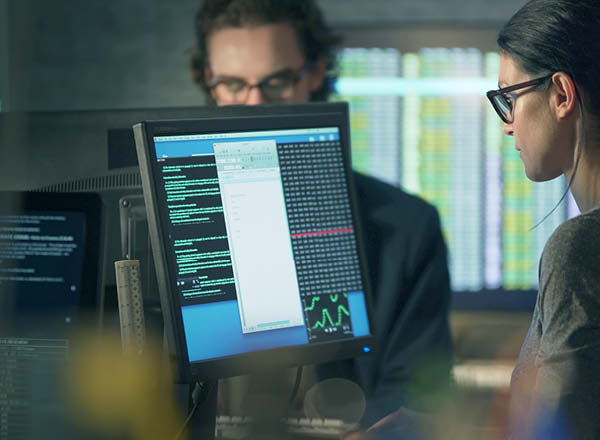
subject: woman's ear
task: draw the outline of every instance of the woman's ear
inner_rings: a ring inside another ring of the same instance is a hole
[[[571,115],[577,106],[577,90],[574,82],[571,76],[564,72],[557,72],[552,77],[553,92],[551,96],[551,103],[556,114],[559,119],[564,119]]]
[[[314,64],[310,72],[309,77],[309,83],[310,91],[313,92],[317,90],[322,86],[325,79],[326,72],[327,66],[327,59],[324,57],[320,57]]]

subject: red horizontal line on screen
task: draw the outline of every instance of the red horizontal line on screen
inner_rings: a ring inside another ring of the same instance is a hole
[[[292,238],[310,236],[323,235],[328,234],[345,233],[352,232],[355,230],[352,228],[347,228],[345,229],[338,229],[332,230],[318,231],[302,233],[292,234],[291,235]]]

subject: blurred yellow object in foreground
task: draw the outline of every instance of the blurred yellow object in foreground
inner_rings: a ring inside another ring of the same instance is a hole
[[[183,422],[183,417],[175,402],[174,388],[170,376],[161,369],[161,350],[149,340],[145,352],[134,356],[125,356],[122,351],[122,346],[119,334],[99,336],[89,335],[76,341],[77,347],[74,351],[77,355],[71,362],[68,374],[69,395],[76,418],[89,429],[95,430],[107,436],[123,435],[136,440],[148,440],[173,438]]]

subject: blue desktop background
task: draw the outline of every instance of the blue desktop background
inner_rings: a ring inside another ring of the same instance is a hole
[[[307,331],[304,325],[300,326],[243,334],[237,301],[225,301],[181,307],[189,358],[190,362],[207,360],[257,351],[299,345],[308,344]],[[348,301],[354,337],[366,336],[370,334],[370,330],[364,293],[360,291],[349,292]]]

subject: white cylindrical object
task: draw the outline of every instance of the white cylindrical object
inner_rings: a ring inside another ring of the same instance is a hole
[[[140,354],[143,352],[145,343],[145,328],[142,291],[141,287],[140,264],[139,260],[123,260],[115,262],[115,268],[119,310],[120,325],[123,350],[125,354]]]

